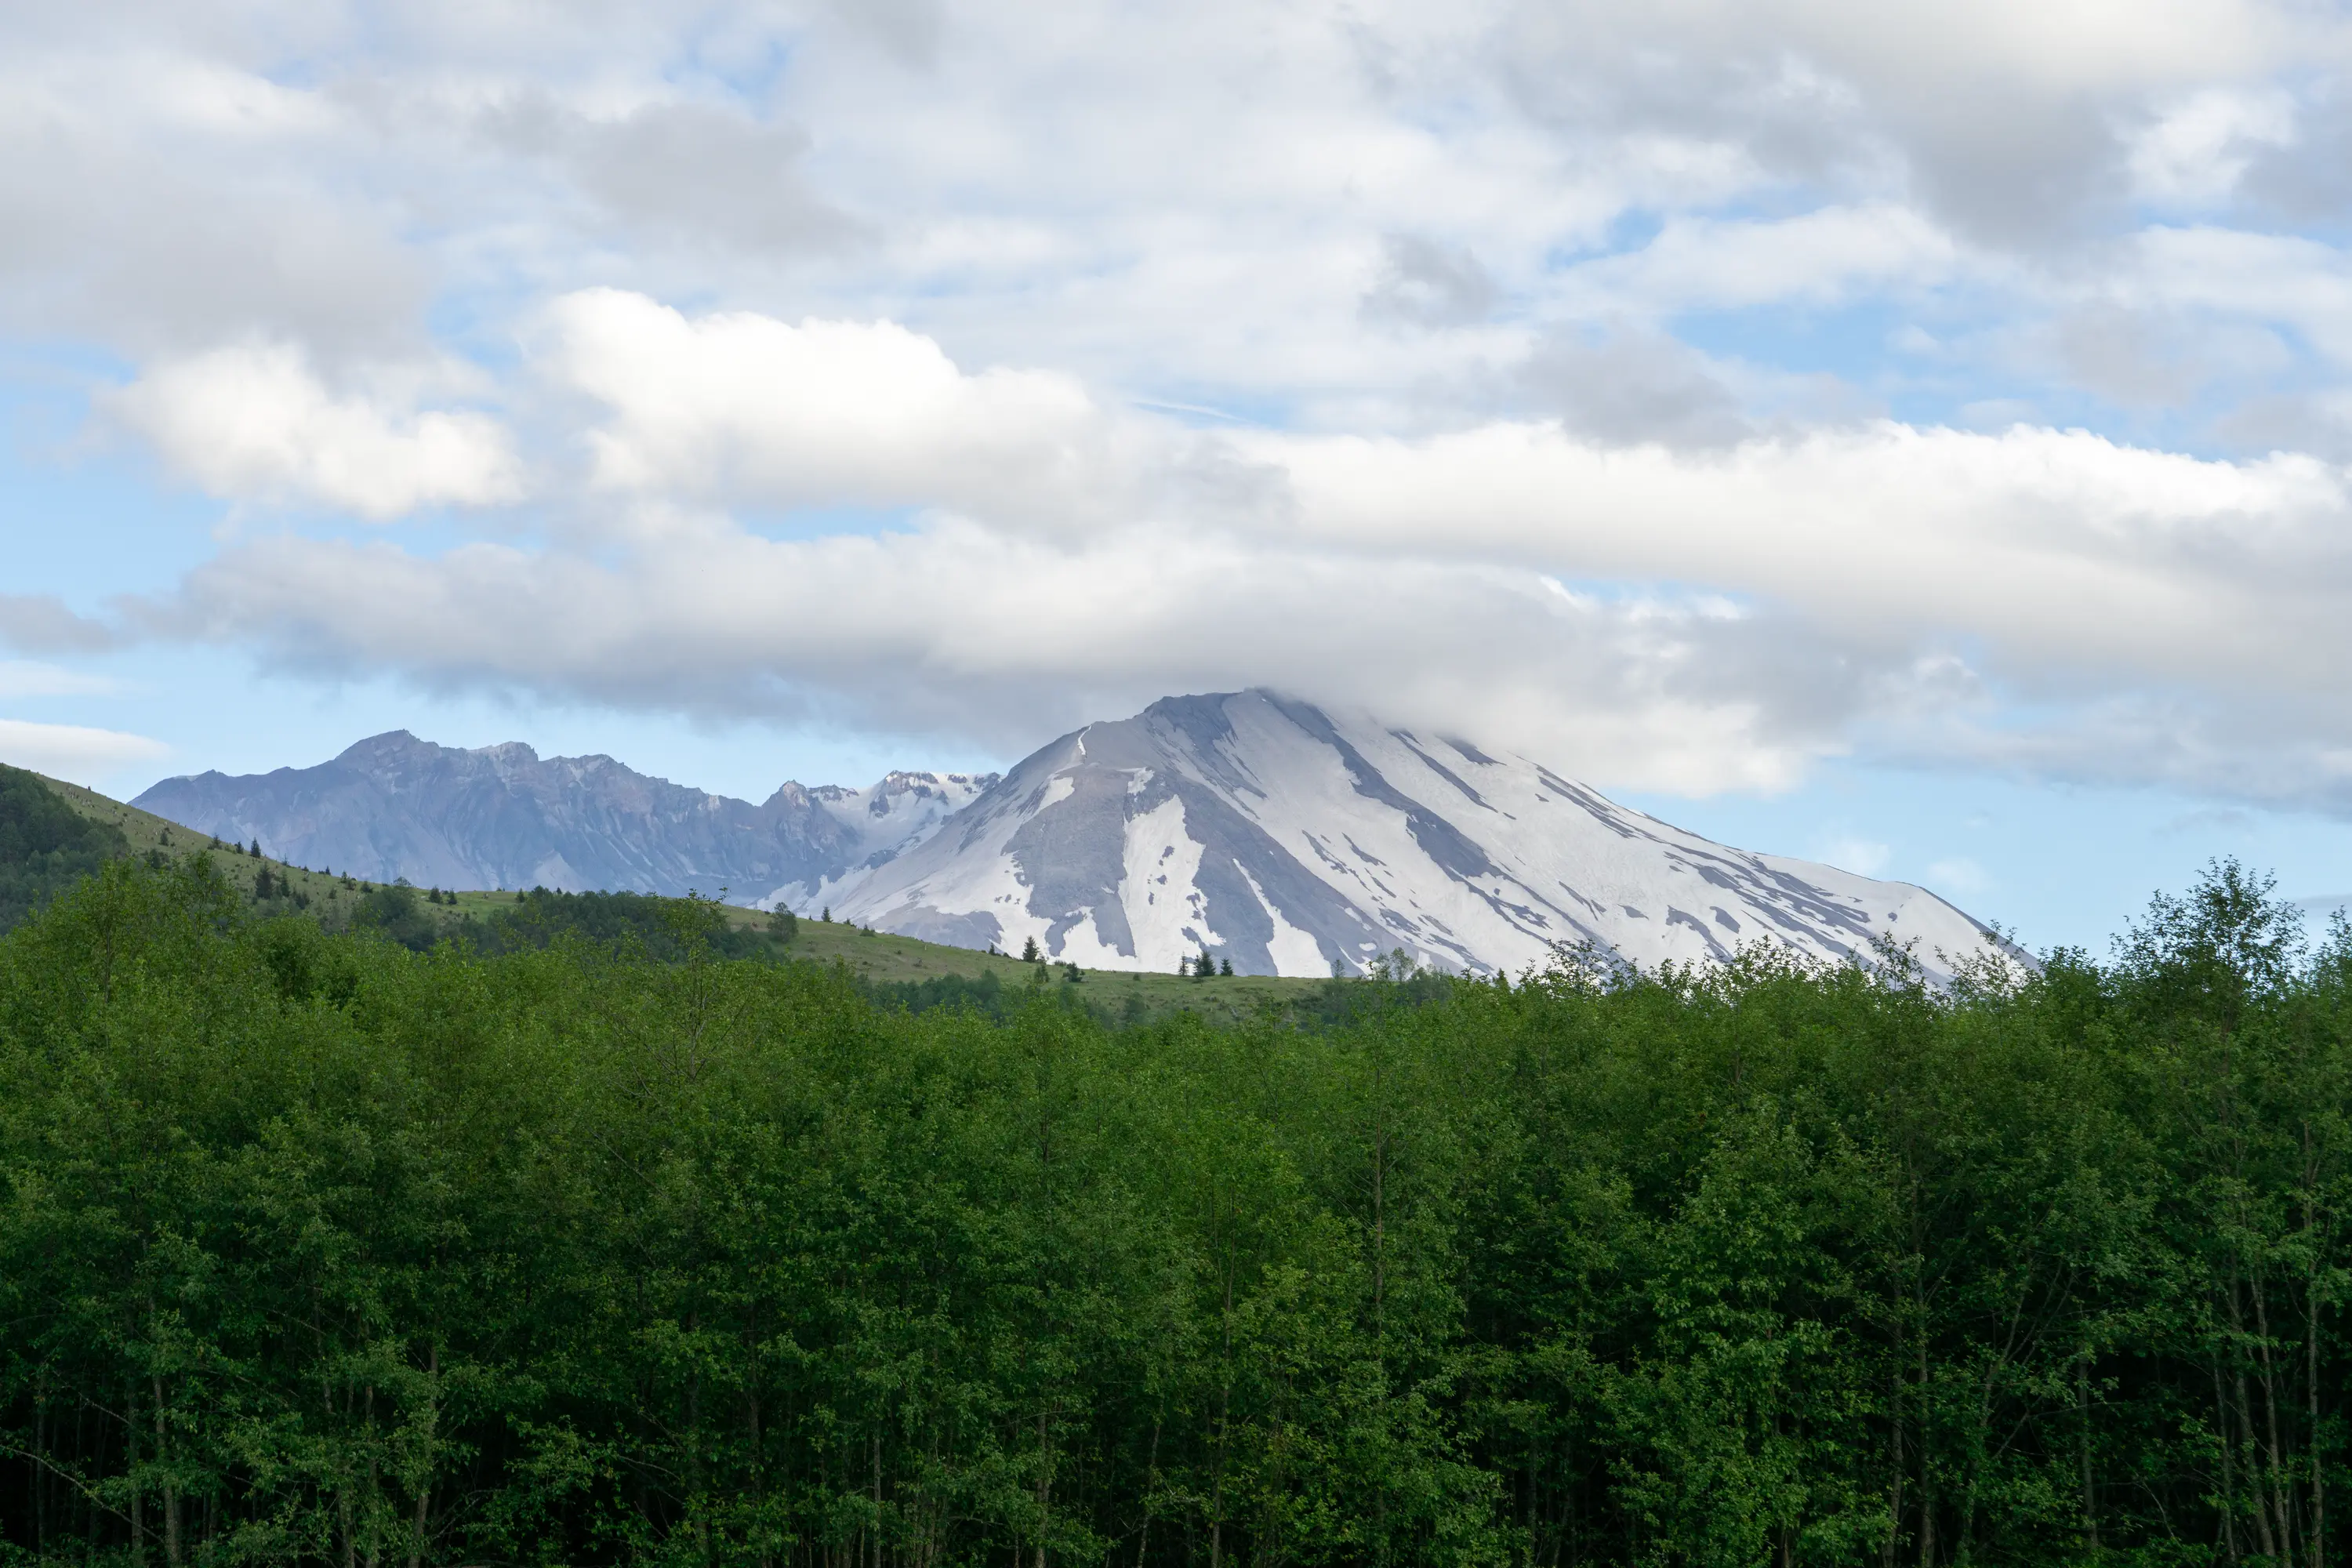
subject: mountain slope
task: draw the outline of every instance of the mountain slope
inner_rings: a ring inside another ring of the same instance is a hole
[[[1134,719],[1090,725],[1034,752],[931,836],[891,859],[823,885],[836,913],[886,931],[969,946],[1017,946],[1033,936],[1048,954],[1092,967],[1170,968],[1205,944],[1240,972],[1299,975],[1356,971],[1393,947],[1452,969],[1510,972],[1546,960],[1555,943],[1590,943],[1641,964],[1722,959],[1758,941],[1832,961],[1868,952],[1876,938],[1907,942],[1932,973],[1989,942],[1979,924],[1927,891],[1810,863],[1729,849],[1622,807],[1524,757],[1491,755],[1465,742],[1395,729],[1255,691],[1162,700]]]
[[[808,790],[789,783],[759,805],[639,774],[606,756],[544,758],[515,742],[469,751],[443,747],[398,731],[361,742],[322,765],[234,777],[215,773],[163,781],[139,796],[134,805],[202,833],[261,844],[271,856],[383,881],[403,877],[423,886],[716,894],[722,887],[740,900],[837,875],[920,836],[992,781],[955,775],[893,774],[870,791]]]
[[[42,775],[0,764],[0,932],[12,928],[78,879],[99,868],[108,859],[129,852],[128,839],[119,827],[85,816],[48,786]]]

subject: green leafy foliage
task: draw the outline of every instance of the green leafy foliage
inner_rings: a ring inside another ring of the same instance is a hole
[[[0,942],[0,1553],[22,1564],[854,1564],[2294,1563],[2336,1563],[2345,1482],[2352,931],[2305,950],[2267,888],[2231,867],[2152,911],[2106,967],[2064,953],[2031,976],[1981,971],[1937,994],[1895,969],[1820,973],[1759,954],[1723,970],[1629,974],[1574,963],[1507,984],[1425,976],[1400,960],[1307,1004],[1221,1030],[1184,1013],[1122,1028],[1088,1013],[1086,986],[953,979],[888,989],[811,963],[727,960],[707,906],[541,898],[425,952],[372,931],[265,916],[200,858],[111,862]]]
[[[625,892],[560,892],[537,888],[488,915],[460,922],[457,934],[484,952],[492,954],[542,949],[571,940],[605,952],[635,954],[671,963],[693,955],[735,958],[771,957],[791,938],[797,927],[788,910],[771,917],[764,931],[731,926],[715,903],[695,899],[672,899]]]
[[[423,901],[415,889],[404,881],[372,887],[359,898],[350,919],[354,928],[376,933],[414,951],[427,951],[445,936],[445,928],[420,907]]]
[[[46,901],[112,858],[128,853],[128,843],[119,828],[88,820],[73,811],[37,774],[0,764],[0,932],[17,924]]]

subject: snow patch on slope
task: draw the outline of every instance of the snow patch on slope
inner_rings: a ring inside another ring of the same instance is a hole
[[[1242,972],[1307,974],[1361,970],[1392,947],[1452,970],[1511,973],[1546,962],[1559,946],[1589,942],[1634,963],[1720,961],[1759,941],[1831,962],[1867,954],[1877,939],[1917,940],[1917,957],[1935,973],[1990,941],[1978,923],[1926,890],[1717,845],[1619,805],[1531,760],[1254,691],[1164,700],[1134,719],[1091,725],[1034,753],[915,847],[843,883],[835,907],[881,928],[916,932],[961,921],[1097,967],[1169,968],[1204,944]]]

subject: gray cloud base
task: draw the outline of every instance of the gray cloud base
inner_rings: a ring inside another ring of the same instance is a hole
[[[1063,6],[1018,14],[940,4],[374,7],[115,3],[0,17],[0,130],[38,153],[0,168],[0,322],[124,365],[93,398],[100,416],[236,516],[236,543],[115,626],[75,616],[28,583],[0,605],[0,638],[31,653],[95,653],[124,635],[208,640],[315,674],[395,672],[431,689],[523,689],[628,707],[948,731],[997,745],[1180,689],[1261,684],[1532,742],[1610,784],[1769,787],[1840,751],[2179,786],[2344,810],[2345,458],[2352,454],[2352,301],[2338,246],[2347,26],[2332,12],[2222,0],[2112,7],[2019,1],[1889,9],[1852,0],[1313,8]],[[1823,359],[1795,339],[1885,334],[1885,342]],[[427,548],[397,531],[420,512],[456,542]]]

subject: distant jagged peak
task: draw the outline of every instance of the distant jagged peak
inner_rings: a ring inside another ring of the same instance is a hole
[[[874,784],[863,787],[836,784],[804,786],[791,781],[781,788],[802,792],[806,797],[827,804],[883,799],[909,795],[924,798],[939,798],[976,794],[995,782],[1000,775],[993,773],[945,773],[919,770],[891,770]]]
[[[334,760],[338,762],[365,761],[378,758],[422,753],[436,753],[447,750],[435,742],[423,740],[405,729],[396,729],[362,739],[346,747]]]
[[[509,784],[527,782],[542,786],[567,780],[590,786],[607,779],[625,787],[648,787],[662,791],[677,791],[717,802],[730,799],[656,775],[642,773],[607,753],[543,756],[525,742],[509,741],[471,748],[449,746],[419,738],[407,730],[394,730],[354,742],[332,762],[394,785],[400,778],[419,775],[462,778],[486,776]]]
[[[542,884],[672,894],[725,885],[746,901],[781,885],[818,882],[920,837],[978,789],[965,775],[900,773],[865,792],[821,792],[855,799],[854,809],[789,783],[761,805],[639,773],[606,753],[545,757],[519,741],[469,749],[440,745],[401,729],[364,738],[323,764],[235,777],[215,773],[163,780],[140,796],[145,807],[198,831],[264,840],[307,863],[331,864],[378,880],[403,875],[419,885],[505,888]]]

